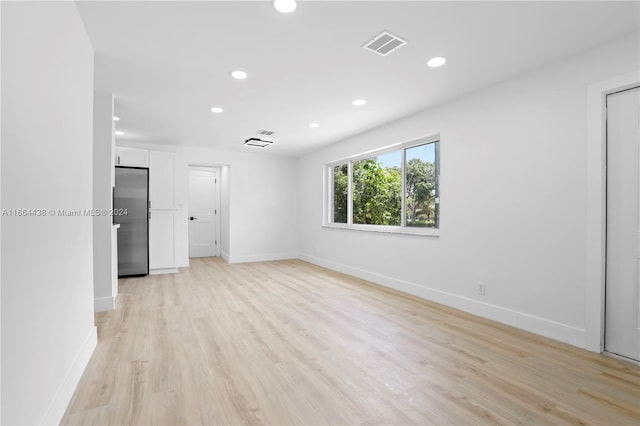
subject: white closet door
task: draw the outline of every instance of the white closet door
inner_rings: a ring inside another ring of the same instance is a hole
[[[605,349],[609,352],[640,361],[640,288],[639,284],[640,266],[640,87],[607,96],[607,237]]]
[[[217,185],[218,175],[218,170],[210,168],[201,168],[191,167],[189,171],[189,258],[202,257],[218,256],[217,230],[218,198],[218,189]]]

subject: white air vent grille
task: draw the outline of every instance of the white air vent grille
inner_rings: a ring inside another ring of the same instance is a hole
[[[257,138],[248,138],[244,143],[245,146],[265,148],[273,144],[273,142],[271,141],[262,140]]]
[[[378,54],[382,56],[386,56],[397,49],[405,45],[408,42],[388,32],[384,31],[373,39],[362,46],[365,49],[373,52]]]
[[[262,135],[269,136],[274,134],[275,133],[274,131],[264,130],[262,129],[258,131],[257,134]]]

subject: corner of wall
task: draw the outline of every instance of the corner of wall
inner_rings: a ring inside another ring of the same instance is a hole
[[[109,296],[107,297],[100,297],[94,299],[94,312],[101,312],[110,311],[115,309],[116,301],[116,296]]]
[[[55,394],[40,423],[46,425],[60,424],[67,409],[69,403],[77,387],[84,372],[97,345],[97,328],[93,325],[87,335],[85,340],[66,374],[60,386]]]

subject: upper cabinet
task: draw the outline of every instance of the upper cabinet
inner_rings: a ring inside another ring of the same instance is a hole
[[[141,149],[132,148],[116,147],[115,166],[140,167],[149,168],[149,199],[151,203],[150,208],[156,210],[172,210],[176,209],[175,196],[175,170],[176,154],[170,152],[152,151]]]
[[[149,167],[149,151],[141,149],[118,147],[116,147],[116,152],[115,165],[118,166],[141,167]]]
[[[174,153],[149,151],[150,161],[149,167],[150,171],[149,182],[150,191],[149,195],[151,204],[150,207],[153,210],[171,210],[176,209],[175,198],[175,167],[176,157]]]

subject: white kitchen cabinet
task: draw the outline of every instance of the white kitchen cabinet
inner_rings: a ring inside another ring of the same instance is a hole
[[[118,147],[116,147],[116,152],[115,165],[118,166],[141,167],[149,167],[149,151],[141,149]]]
[[[151,204],[150,206],[152,210],[172,210],[176,208],[175,201],[175,153],[165,152],[150,151],[149,155],[150,159],[150,165],[149,188],[150,192],[149,196]]]
[[[159,270],[176,269],[176,264],[175,248],[176,240],[176,212],[171,210],[163,211],[152,210],[150,215],[149,226],[149,268],[153,274],[153,270]]]
[[[156,273],[177,272],[176,239],[177,213],[175,198],[175,179],[176,153],[157,151],[149,151],[149,192],[150,210],[149,233],[149,247],[150,273]]]

